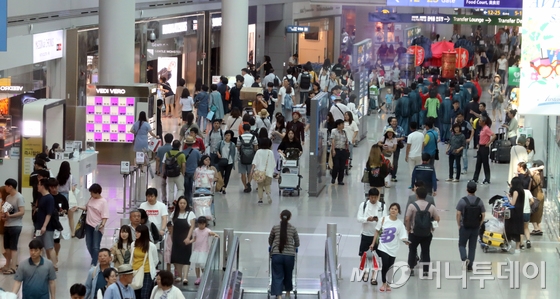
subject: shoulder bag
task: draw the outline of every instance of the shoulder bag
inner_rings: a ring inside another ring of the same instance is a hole
[[[84,238],[86,233],[85,234],[86,222],[87,211],[88,210],[83,210],[81,215],[75,227],[74,236],[79,239],[83,239]],[[86,204],[86,209],[87,209],[87,202]],[[89,199],[88,202],[89,204]]]
[[[437,139],[433,133],[432,132],[428,132],[428,134],[431,134],[434,139],[436,149],[434,157],[435,160],[439,160],[439,151],[437,143]]]
[[[146,261],[147,258],[150,253],[149,249],[145,254],[144,260],[142,265],[139,269],[134,271],[133,274],[133,279],[130,285],[133,289],[134,290],[138,290],[142,288],[143,287],[144,273],[144,268]],[[133,254],[133,253],[134,252],[130,253]]]
[[[269,157],[270,153],[268,152],[267,151],[265,170],[263,171],[259,170],[255,170],[253,173],[253,179],[258,183],[259,183],[263,182],[266,178],[266,171],[268,164]]]

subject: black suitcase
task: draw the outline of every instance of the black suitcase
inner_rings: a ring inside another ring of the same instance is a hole
[[[511,158],[511,142],[505,138],[505,133],[503,128],[500,128],[497,135],[499,139],[495,140],[492,145],[491,149],[490,158],[492,162],[499,163],[509,163]]]

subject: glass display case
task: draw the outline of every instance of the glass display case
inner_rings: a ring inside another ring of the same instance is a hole
[[[547,223],[554,236],[560,237],[560,163],[557,162],[560,161],[560,116],[550,116],[549,122],[551,122],[548,131],[548,154],[545,162],[546,168],[547,186],[545,196],[543,222]]]

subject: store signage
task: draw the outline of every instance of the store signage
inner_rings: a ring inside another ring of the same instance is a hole
[[[388,13],[390,14],[380,13],[369,13],[369,22],[376,22],[399,23],[431,23],[450,24],[453,18],[449,15],[437,15],[415,14],[396,14]]]
[[[342,15],[342,5],[338,4],[327,4],[325,5],[311,4],[308,2],[293,2],[293,15],[294,19],[298,19],[318,17],[337,15]]]
[[[387,6],[404,6],[440,8],[487,8],[497,8],[522,9],[522,0],[387,0]],[[549,2],[557,2],[555,1],[546,1]]]
[[[302,26],[293,25],[289,26],[286,26],[286,33],[306,33],[310,31],[310,27],[308,26]]]
[[[0,0],[0,51],[7,51],[7,0]]]
[[[22,142],[21,151],[21,156],[20,163],[22,171],[21,176],[21,180],[22,188],[27,188],[31,187],[29,178],[31,173],[34,171],[34,159],[36,155],[42,152],[43,148],[43,138],[39,137],[29,138],[25,137],[20,141]]]
[[[425,50],[421,46],[415,45],[414,46],[410,46],[407,50],[407,54],[414,55],[415,59],[415,66],[419,66],[422,65],[423,62],[425,57]]]
[[[216,17],[211,19],[212,27],[221,27],[222,25],[222,17]]]
[[[491,9],[484,9],[483,12],[484,15],[499,16],[512,16],[521,17],[522,15],[522,10],[511,10]]]
[[[62,58],[63,54],[63,50],[64,30],[59,30],[57,31],[48,32],[33,35],[33,63],[37,63],[51,60],[55,59]]]
[[[186,20],[185,22],[181,22],[169,24],[163,24],[161,30],[162,35],[171,34],[181,33],[189,31],[188,30],[188,23]]]
[[[0,86],[0,91],[23,91],[24,87],[22,86]]]
[[[96,91],[98,95],[122,95],[126,94],[126,90],[121,88],[96,88]]]
[[[516,67],[509,67],[508,72],[508,86],[519,86],[520,84],[520,68]]]
[[[509,26],[522,26],[522,19],[519,17],[513,17],[491,16],[486,16],[464,15],[452,15],[452,23],[455,24],[478,25],[486,25]]]
[[[155,60],[160,57],[164,57],[177,56],[182,54],[182,51],[177,48],[174,38],[169,38],[167,39],[159,40],[156,42],[148,44],[147,51],[148,61]]]
[[[87,96],[106,96],[129,97],[149,97],[149,91],[147,87],[143,87],[139,86],[140,87],[128,86],[111,86],[91,85],[87,85]]]

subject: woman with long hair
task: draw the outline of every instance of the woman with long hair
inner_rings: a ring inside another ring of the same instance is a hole
[[[279,146],[286,134],[285,119],[281,113],[277,113],[275,119],[276,119],[272,124],[269,138],[272,140],[272,149],[276,163],[274,178],[277,178],[279,170],[279,163],[278,163],[280,156],[278,149]]]
[[[129,132],[134,134],[134,152],[141,152],[148,149],[148,134],[155,138],[159,138],[153,131],[147,119],[146,112],[142,110],[139,114],[138,120],[134,123]]]
[[[390,173],[389,164],[383,156],[381,148],[378,144],[374,144],[371,148],[369,154],[366,166],[366,169],[368,173],[368,179],[370,187],[375,188],[379,191],[380,195],[380,202],[384,203],[384,197],[385,177]]]
[[[257,181],[258,200],[258,204],[263,204],[263,193],[266,193],[268,199],[268,203],[271,204],[272,203],[271,192],[270,188],[272,183],[272,180],[275,166],[274,154],[271,149],[272,143],[270,139],[265,139],[260,143],[253,159],[251,173],[255,174],[255,170],[264,173],[264,178],[261,182]]]
[[[181,96],[179,101],[181,108],[181,114],[182,124],[186,124],[187,120],[188,113],[193,113],[194,105],[194,101],[190,94],[190,92],[188,88],[184,88],[182,91]]]
[[[529,168],[531,168],[533,163],[535,152],[535,142],[533,137],[528,137],[526,140],[525,146],[527,151],[527,163]]]
[[[544,208],[544,199],[543,186],[544,178],[543,171],[540,167],[545,165],[541,160],[537,160],[533,162],[533,167],[539,167],[538,169],[532,172],[531,181],[529,189],[531,192],[532,196],[536,198],[539,202],[538,208],[530,214],[530,221],[533,225],[533,231],[530,232],[531,235],[543,235],[540,224],[541,225]]]
[[[519,253],[521,248],[521,235],[524,234],[524,228],[523,213],[525,201],[525,196],[522,179],[515,177],[511,180],[510,189],[508,195],[509,200],[511,205],[515,206],[515,208],[510,210],[511,214],[510,218],[505,220],[505,231],[509,241],[513,241],[516,242],[516,246],[515,253]]]
[[[158,265],[159,261],[158,253],[156,245],[150,241],[150,235],[148,227],[145,225],[140,225],[135,229],[136,239],[132,245],[131,250],[132,255],[131,258],[131,264],[134,271],[140,271],[144,273],[143,285],[141,289],[135,290],[135,297],[138,299],[150,299],[151,292],[153,288],[153,282],[157,274],[156,267]]]
[[[286,298],[290,298],[290,293],[293,289],[292,280],[292,274],[295,263],[295,257],[297,253],[297,249],[300,244],[299,236],[296,228],[289,223],[292,215],[289,210],[283,210],[280,215],[281,223],[278,225],[273,226],[268,239],[269,247],[270,245],[272,275],[271,290],[271,295],[276,296],[277,299],[281,299],[283,291],[284,289],[286,292]]]
[[[211,159],[209,155],[203,155],[199,161],[198,166],[195,171],[194,178],[194,182],[195,190],[200,188],[204,188],[210,190],[211,190],[214,183],[218,178],[217,174],[218,172],[216,168],[211,165]]]
[[[69,192],[75,190],[75,186],[73,186],[73,178],[71,172],[70,165],[68,161],[63,161],[61,164],[56,178],[59,184],[58,188],[58,192],[64,196],[68,202],[69,200]],[[74,213],[68,213],[68,217],[70,229],[73,238],[74,235],[74,221],[73,219]]]
[[[175,281],[179,282],[182,280],[183,285],[188,285],[188,276],[190,265],[190,259],[192,251],[192,245],[186,241],[190,240],[187,236],[191,235],[195,226],[196,216],[192,211],[187,199],[182,195],[174,204],[174,211],[171,216],[173,224],[173,232],[172,239],[173,237],[171,256],[171,263],[174,264],[175,270]]]
[[[119,231],[119,236],[118,240],[111,249],[111,253],[113,258],[114,267],[118,268],[121,265],[126,264],[130,264],[131,252],[131,246],[133,242],[133,237],[131,227],[128,225],[122,225]]]
[[[290,129],[285,135],[285,136],[279,146],[277,151],[283,156],[286,158],[293,160],[294,159],[298,159],[302,154],[303,150],[301,142],[297,137],[295,131]],[[289,156],[289,152],[286,151],[290,149],[296,149],[300,152],[299,153],[297,157],[293,157]]]
[[[382,268],[381,273],[383,286],[378,290],[381,292],[388,292],[392,290],[387,282],[387,274],[389,270],[394,264],[401,240],[407,245],[409,244],[408,237],[408,233],[402,221],[398,219],[398,215],[401,214],[401,209],[399,203],[392,203],[389,208],[389,216],[385,216],[377,222],[376,230],[373,242],[370,246],[371,251],[379,240],[377,252],[382,261]]]
[[[265,140],[269,139],[269,134],[267,128],[263,127],[258,130],[258,133],[257,138],[259,143],[261,140]]]
[[[180,139],[181,140],[185,139],[193,128],[196,128],[200,133],[200,129],[198,125],[195,121],[195,118],[193,113],[191,112],[187,112],[186,115],[186,119],[183,119],[183,124],[179,131]]]
[[[353,113],[350,111],[348,111],[344,113],[344,130],[349,141],[349,164],[350,168],[352,166],[353,148],[353,147],[357,146],[357,141],[359,130],[357,123],[354,120]]]
[[[261,69],[264,69],[264,72],[265,76],[269,74],[271,69],[273,69],[270,56],[266,55],[265,54],[263,58],[264,62],[255,70],[260,73]]]
[[[230,130],[234,133],[232,141],[235,143],[237,142],[237,139],[240,134],[239,129],[239,125],[242,124],[241,112],[238,107],[233,107],[231,111],[230,116],[226,121],[226,130]]]

